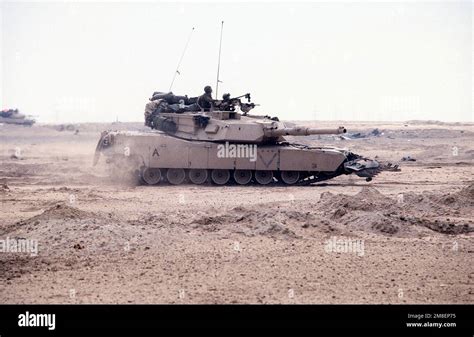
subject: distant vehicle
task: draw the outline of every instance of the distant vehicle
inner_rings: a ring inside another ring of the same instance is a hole
[[[35,122],[35,120],[27,117],[26,115],[19,113],[19,109],[5,109],[0,111],[0,123],[13,124],[29,126],[32,126]]]

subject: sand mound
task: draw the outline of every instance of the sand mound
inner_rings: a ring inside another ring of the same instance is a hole
[[[461,191],[442,195],[441,197],[435,197],[434,200],[439,203],[449,206],[453,207],[455,206],[463,208],[466,207],[471,207],[474,203],[474,184],[470,184],[462,189]]]
[[[359,231],[389,235],[401,234],[407,231],[407,226],[406,219],[394,212],[387,212],[365,209],[357,209],[357,210],[340,207],[333,211],[326,213],[333,222],[335,227],[343,231]]]
[[[55,205],[47,209],[40,214],[27,219],[18,221],[12,227],[11,225],[11,229],[24,226],[32,227],[30,226],[36,226],[43,222],[47,222],[53,220],[57,220],[61,221],[75,219],[85,219],[94,217],[93,213],[82,211],[64,204],[55,204]]]
[[[428,229],[439,233],[453,235],[473,232],[474,228],[463,220],[443,219],[441,217],[458,210],[459,206],[472,206],[474,191],[474,185],[470,185],[456,193],[446,194],[442,196],[426,193],[419,194],[412,192],[404,193],[402,201],[382,195],[379,191],[372,187],[365,187],[358,193],[352,196],[340,194],[335,195],[328,192],[322,194],[321,202],[316,208],[327,218],[334,222],[337,228],[343,230],[371,232],[390,236],[394,235],[410,237],[426,231]]]
[[[464,188],[459,192],[458,191],[458,195],[472,202],[474,202],[474,183],[473,183]]]
[[[73,207],[60,203],[52,206],[47,209],[40,214],[23,220],[18,221],[13,224],[4,226],[1,232],[7,233],[22,228],[29,231],[37,229],[42,229],[44,225],[54,222],[72,222],[77,221],[97,218],[97,215],[77,209]]]
[[[340,215],[343,214],[349,210],[359,210],[366,211],[381,210],[391,206],[395,202],[390,198],[385,196],[379,192],[376,188],[370,187],[363,187],[362,190],[353,196],[341,194],[335,195],[329,192],[324,192],[321,196],[322,205],[319,206],[320,210],[325,208],[329,210],[339,209]]]
[[[299,236],[290,228],[296,225],[298,226],[310,221],[312,216],[309,212],[303,213],[295,211],[281,211],[273,208],[262,211],[255,209],[240,207],[236,207],[228,212],[214,215],[201,215],[189,219],[189,223],[193,228],[202,229],[206,231],[217,231],[224,230],[249,236],[256,236],[260,235],[272,237],[289,238],[295,238]]]
[[[474,231],[473,227],[467,223],[461,214],[458,219],[451,216],[451,220],[447,219],[446,214],[453,214],[458,208],[443,204],[435,200],[439,195],[427,193],[418,194],[413,192],[403,194],[403,199],[385,196],[373,187],[364,187],[356,195],[335,194],[328,192],[322,193],[320,202],[300,209],[284,209],[277,205],[272,205],[263,209],[255,209],[251,207],[236,207],[224,213],[220,210],[213,213],[189,214],[185,215],[185,221],[181,224],[190,225],[194,228],[210,232],[217,232],[223,230],[250,236],[255,236],[259,235],[282,238],[297,238],[311,234],[310,230],[316,229],[320,232],[328,233],[335,232],[364,232],[388,236],[409,237],[421,235],[428,235],[434,232],[451,235],[464,234]],[[469,200],[474,189],[471,185],[452,195],[456,202]]]
[[[92,213],[86,212],[70,206],[63,204],[57,204],[47,209],[41,214],[33,217],[27,220],[28,222],[32,222],[40,220],[44,220],[59,219],[61,220],[66,219],[84,219],[92,217],[93,215]]]

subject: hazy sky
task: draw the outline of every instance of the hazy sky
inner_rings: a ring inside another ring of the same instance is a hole
[[[221,20],[225,20],[223,38],[219,97],[226,91],[235,96],[251,92],[254,101],[261,105],[252,111],[257,114],[278,115],[282,119],[363,120],[388,120],[433,119],[447,121],[473,121],[472,18],[472,2],[383,2],[241,3],[85,2],[8,2],[1,2],[1,76],[0,104],[2,108],[17,107],[24,113],[38,115],[39,122],[130,121],[143,121],[144,106],[153,91],[167,91],[191,29],[195,28],[172,92],[194,96],[199,95],[205,85],[215,86]]]

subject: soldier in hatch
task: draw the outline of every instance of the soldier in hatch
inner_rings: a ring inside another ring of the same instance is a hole
[[[235,110],[233,104],[233,102],[231,98],[230,93],[226,93],[222,96],[222,100],[218,102],[218,104],[219,110],[224,111],[233,111]]]
[[[205,110],[203,111],[208,111],[214,108],[214,101],[212,98],[212,89],[209,85],[204,88],[204,94],[198,97],[197,103],[201,109]]]

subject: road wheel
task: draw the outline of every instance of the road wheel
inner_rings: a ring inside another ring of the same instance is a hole
[[[255,171],[255,179],[258,183],[262,185],[266,185],[272,182],[273,180],[273,172],[271,171],[265,171],[261,170],[263,171]]]
[[[245,185],[249,183],[251,181],[252,177],[252,172],[249,170],[235,170],[234,175],[233,174],[235,182],[240,185]]]
[[[229,180],[230,178],[230,174],[229,170],[214,169],[211,174],[211,178],[214,183],[218,185],[222,185],[226,184]]]
[[[300,173],[297,171],[282,171],[281,174],[281,179],[284,183],[288,185],[292,185],[299,181],[300,177]]]
[[[144,182],[149,185],[153,185],[158,184],[161,179],[162,175],[160,169],[158,168],[146,168],[142,171],[141,176]]]
[[[186,175],[184,169],[180,168],[176,168],[172,169],[168,169],[167,172],[166,176],[169,183],[174,185],[178,185],[183,183],[185,179]]]
[[[189,178],[191,182],[198,185],[202,184],[206,182],[208,178],[208,171],[204,169],[191,169],[188,174]]]

